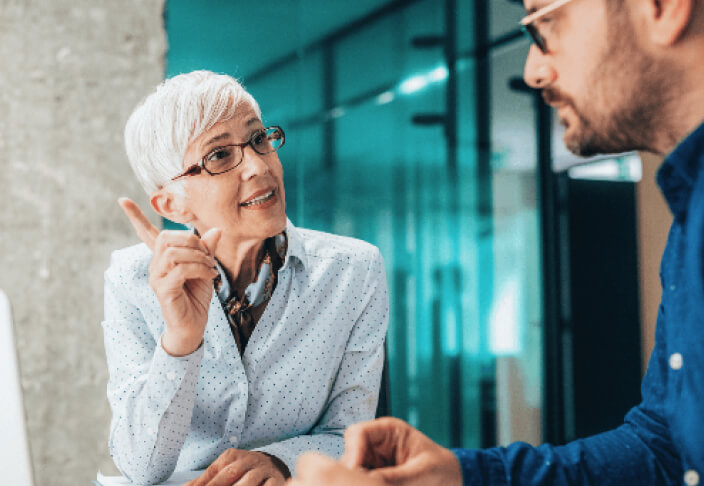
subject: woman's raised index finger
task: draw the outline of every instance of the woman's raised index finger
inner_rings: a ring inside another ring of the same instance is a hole
[[[127,216],[141,241],[144,242],[152,251],[154,248],[154,244],[156,239],[159,234],[159,230],[147,218],[136,203],[126,197],[118,198],[118,203]]]

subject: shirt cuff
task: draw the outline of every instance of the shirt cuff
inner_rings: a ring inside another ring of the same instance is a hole
[[[487,485],[508,486],[504,462],[489,450],[455,449],[451,449],[460,464],[463,478],[463,486],[480,486]]]
[[[295,471],[295,467],[300,451],[292,451],[290,447],[287,447],[278,443],[273,443],[266,446],[260,447],[252,450],[257,452],[261,452],[275,457],[283,463],[288,469],[291,475],[293,475]]]
[[[203,344],[191,354],[180,357],[171,356],[161,347],[161,338],[154,354],[149,373],[151,384],[148,400],[149,409],[161,416],[171,404],[176,392],[184,385],[193,386],[197,382],[204,353]]]
[[[341,456],[344,451],[344,440],[342,436],[334,436],[326,434],[319,434],[311,436],[304,435],[292,437],[288,439],[252,449],[253,451],[262,452],[274,456],[283,462],[289,470],[293,477],[296,473],[295,469],[298,458],[303,452],[310,451],[321,453],[337,459]]]

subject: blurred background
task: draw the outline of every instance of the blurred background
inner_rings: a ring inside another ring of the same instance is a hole
[[[37,484],[88,484],[98,470],[116,472],[106,451],[110,413],[105,394],[107,376],[102,339],[102,277],[111,251],[137,242],[115,199],[126,194],[147,208],[147,200],[129,168],[122,146],[123,125],[136,103],[164,78],[199,68],[235,75],[260,103],[265,123],[283,126],[288,140],[282,152],[289,218],[298,226],[361,238],[380,247],[386,262],[391,302],[388,354],[389,413],[412,423],[444,446],[484,447],[516,441],[560,443],[620,425],[624,413],[639,401],[639,383],[650,352],[660,290],[657,269],[670,218],[652,179],[659,161],[636,153],[580,161],[566,152],[561,141],[561,128],[549,108],[520,80],[529,44],[517,26],[525,12],[521,3],[509,0],[207,1],[167,0],[81,1],[0,0],[0,131],[2,234],[0,241],[0,287],[8,294],[14,311],[15,335],[34,474]]]

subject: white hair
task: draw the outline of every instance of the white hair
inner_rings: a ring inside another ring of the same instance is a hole
[[[242,104],[249,104],[261,119],[261,112],[257,103],[238,81],[230,76],[201,70],[175,76],[164,81],[134,109],[125,127],[125,147],[129,162],[137,178],[148,194],[158,190],[184,170],[184,158],[188,145],[218,122],[232,118]],[[174,183],[175,192],[183,193],[182,185]]]

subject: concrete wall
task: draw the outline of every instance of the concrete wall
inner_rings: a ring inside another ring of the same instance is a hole
[[[0,0],[0,243],[0,286],[9,295],[14,311],[21,374],[36,484],[59,486],[89,484],[98,469],[115,471],[106,449],[110,412],[105,396],[107,376],[101,330],[103,273],[112,250],[137,242],[116,203],[117,196],[127,195],[146,205],[146,198],[127,164],[122,145],[123,124],[136,103],[163,77],[166,45],[163,22],[163,0]]]

